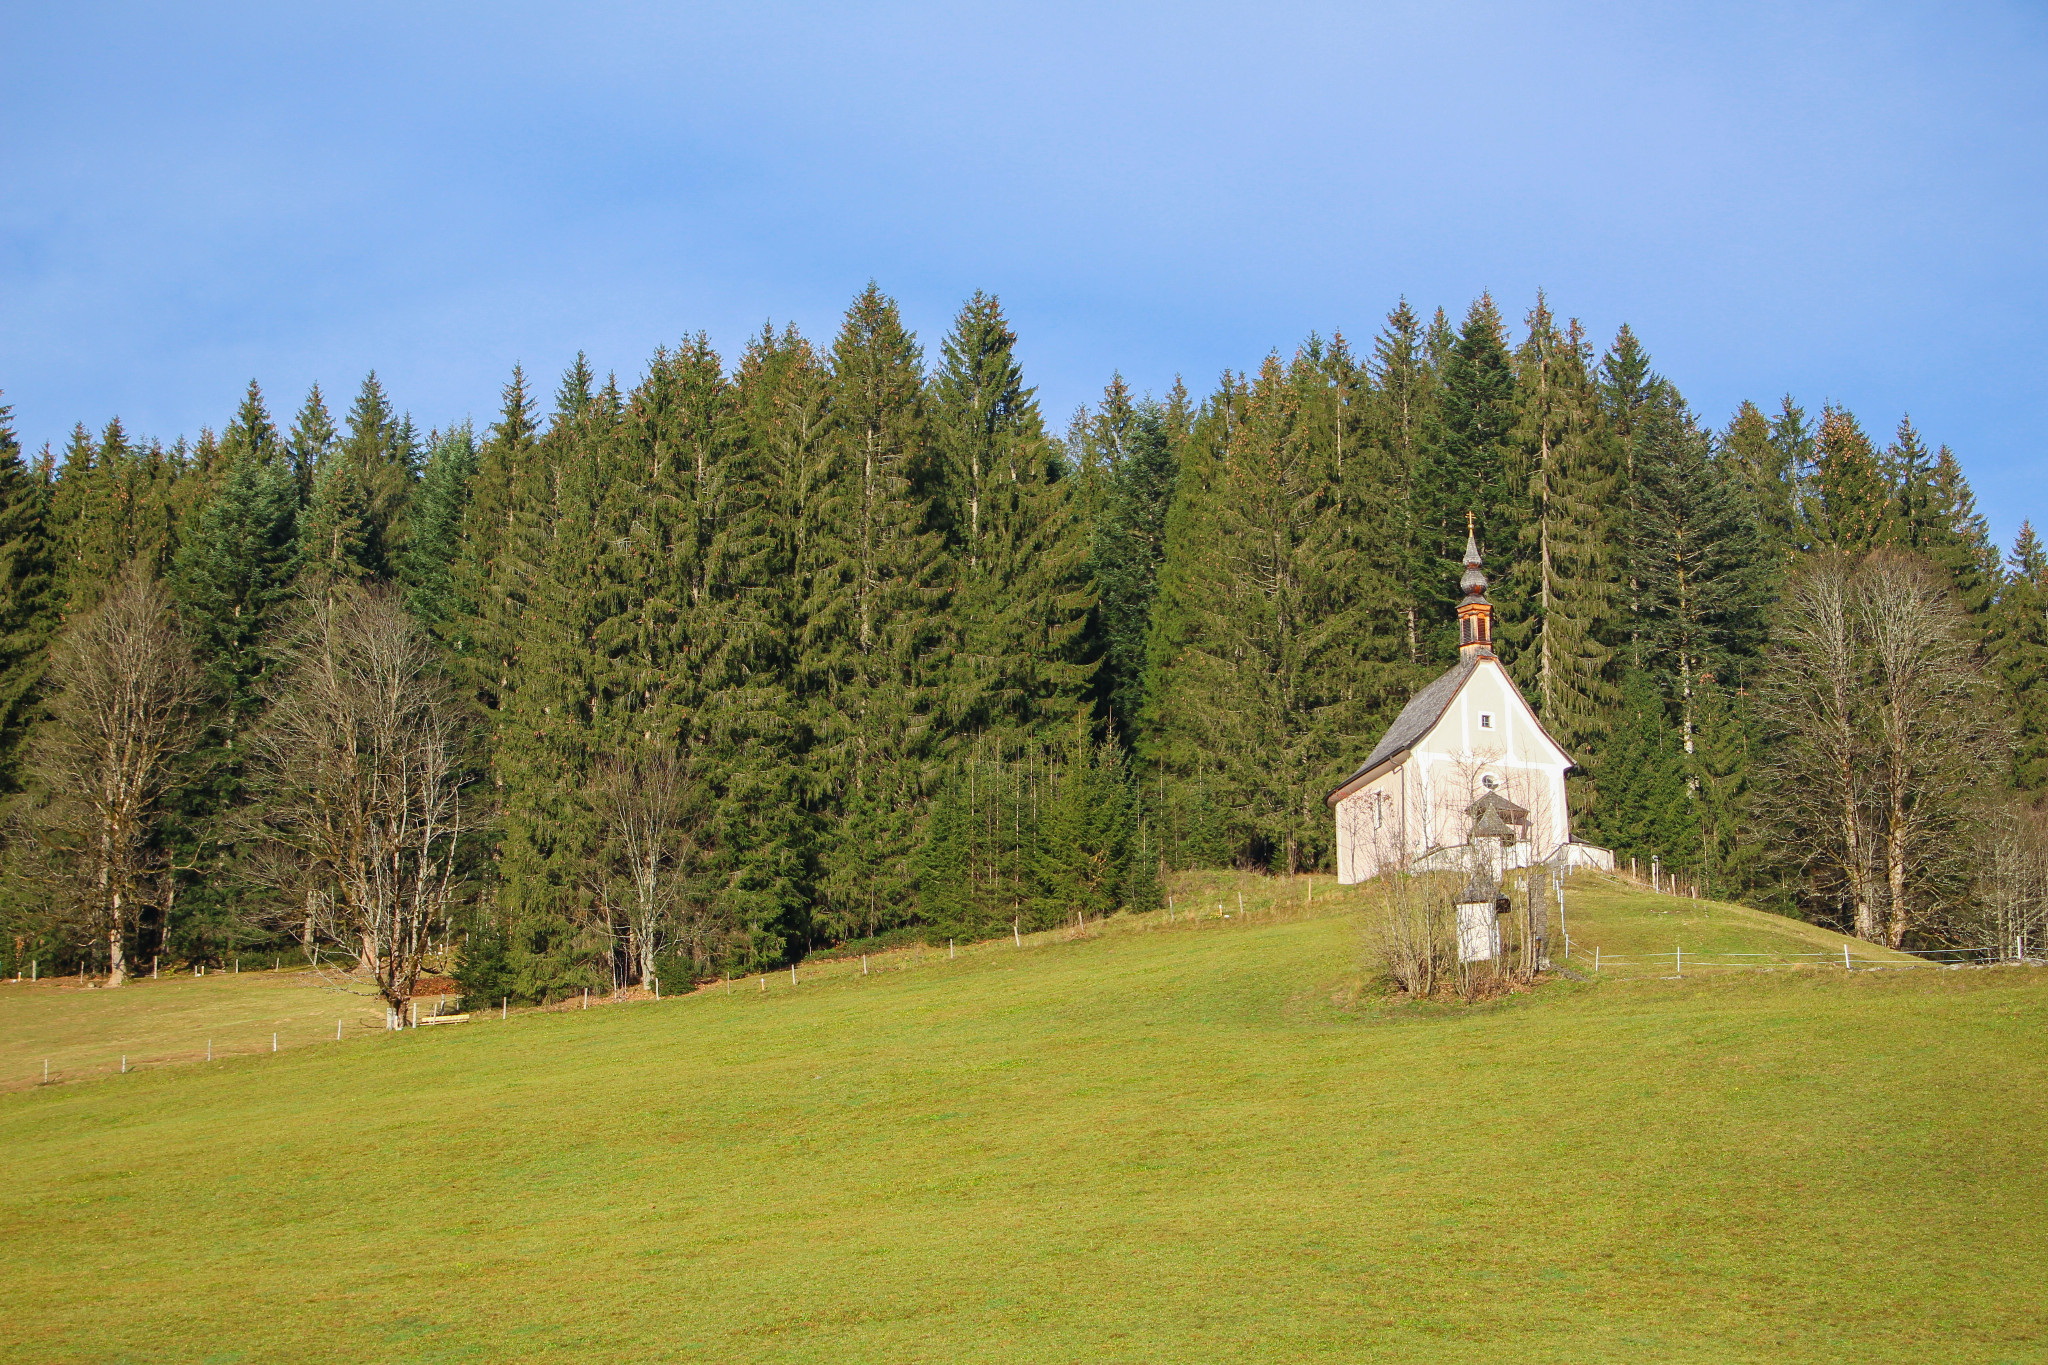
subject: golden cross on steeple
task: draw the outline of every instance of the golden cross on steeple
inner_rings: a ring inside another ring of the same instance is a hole
[[[1473,511],[1468,509],[1467,515],[1468,527],[1468,537],[1472,535],[1475,531],[1475,515]]]

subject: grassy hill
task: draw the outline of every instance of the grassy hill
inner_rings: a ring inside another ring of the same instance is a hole
[[[1362,995],[1353,892],[1214,874],[1176,884],[1176,913],[1012,943],[844,960],[660,1003],[548,1012],[23,1089],[1,1096],[0,1358],[42,1361],[873,1360],[1422,1360],[1511,1352],[1520,1360],[2032,1360],[2042,1357],[2048,1208],[2048,975],[2033,970],[1728,973],[1566,983],[1480,1009],[1390,1005]],[[1587,879],[1567,897],[1573,935],[1750,943],[1790,954],[1817,930]],[[210,1026],[200,991],[251,1020],[250,973],[121,993],[0,990],[1,1064],[26,1063],[20,1030],[91,1034],[94,1011],[184,1010],[180,1028]]]
[[[1926,966],[1921,959],[1842,935],[1834,931],[1727,902],[1650,893],[1620,877],[1580,873],[1567,884],[1564,928],[1572,938],[1571,966],[1586,972],[1598,968],[1604,977],[1670,974],[1679,967],[1688,972],[1722,972],[1763,967],[1809,966],[1840,967],[1847,948],[1853,968]]]

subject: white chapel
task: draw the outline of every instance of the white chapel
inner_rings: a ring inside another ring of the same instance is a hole
[[[1390,869],[1465,871],[1474,824],[1490,810],[1507,826],[1506,866],[1612,866],[1612,853],[1571,839],[1565,780],[1574,762],[1544,727],[1491,648],[1491,606],[1477,539],[1469,526],[1459,614],[1459,661],[1413,697],[1362,765],[1326,798],[1336,817],[1338,881],[1358,883]]]

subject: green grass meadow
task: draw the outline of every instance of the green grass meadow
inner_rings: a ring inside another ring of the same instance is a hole
[[[1357,892],[1217,873],[1178,881],[1175,912],[1025,940],[840,960],[664,1001],[546,1011],[109,1073],[104,1039],[265,1019],[257,992],[319,994],[249,973],[102,992],[0,988],[0,1068],[22,1076],[59,1045],[72,1048],[61,1083],[0,1093],[0,1359],[31,1361],[1409,1361],[2036,1361],[2048,1356],[2048,973],[2034,969],[1709,971],[1563,981],[1483,1007],[1393,1005],[1363,988]],[[1574,943],[1790,954],[1841,941],[1808,926],[1582,877],[1567,898]]]

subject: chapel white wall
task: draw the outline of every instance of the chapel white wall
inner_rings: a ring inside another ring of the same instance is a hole
[[[1435,726],[1416,743],[1408,759],[1336,803],[1339,881],[1348,884],[1366,880],[1388,866],[1402,866],[1435,848],[1465,844],[1470,830],[1469,804],[1485,789],[1481,778],[1492,775],[1502,796],[1529,810],[1529,842],[1515,861],[1547,859],[1570,838],[1565,779],[1567,757],[1543,734],[1532,712],[1497,660],[1483,661]]]

